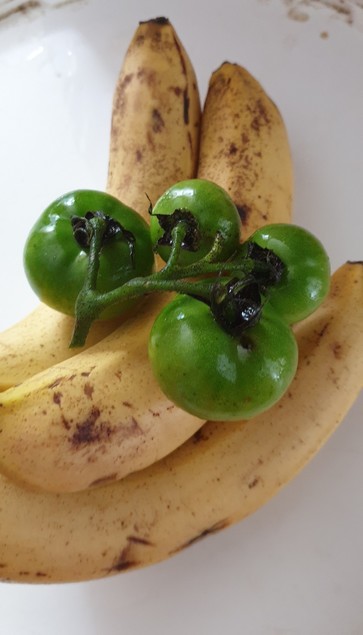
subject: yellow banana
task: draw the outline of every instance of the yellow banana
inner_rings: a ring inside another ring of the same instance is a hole
[[[291,156],[287,134],[283,120],[277,108],[254,77],[239,65],[225,62],[213,74],[210,80],[205,104],[210,115],[202,120],[201,141],[198,174],[199,178],[207,178],[218,183],[228,191],[238,208],[244,228],[244,239],[262,225],[275,222],[291,222],[293,187],[293,174]],[[219,169],[222,161],[223,170]]]
[[[123,321],[121,326],[95,345],[32,376],[1,394],[0,471],[29,487],[57,491],[76,491],[125,476],[154,462],[180,445],[202,425],[203,421],[183,412],[166,399],[153,376],[147,353],[148,337],[153,321],[169,296],[160,296],[143,304],[136,315]],[[153,21],[139,25],[129,48],[115,95],[111,141],[108,191],[114,194],[126,191],[125,203],[130,203],[130,197],[138,210],[148,209],[145,187],[150,182],[149,196],[155,197],[180,177],[193,177],[198,153],[200,105],[193,68],[171,25],[163,20]],[[139,144],[132,150],[129,127]]]
[[[191,63],[175,31],[164,17],[140,24],[130,45],[114,96],[110,157],[107,190],[137,210],[148,221],[148,205],[146,194],[153,203],[167,187],[189,175],[194,175],[197,168],[200,119],[200,104],[196,77]],[[124,115],[125,110],[133,114],[134,121]]]
[[[177,447],[193,434],[204,422],[177,408],[164,396],[153,375],[148,359],[147,345],[149,332],[157,313],[166,301],[163,295],[143,304],[138,313],[102,341],[83,352],[34,376],[20,385],[3,392],[0,396],[0,471],[15,480],[31,487],[60,492],[82,490],[105,481],[116,480],[157,460]]]
[[[42,583],[84,580],[103,577],[148,565],[169,557],[203,537],[244,518],[264,503],[301,470],[319,449],[343,418],[362,387],[363,371],[363,263],[351,263],[343,266],[334,274],[330,294],[322,306],[310,317],[296,327],[300,353],[299,367],[291,388],[278,404],[266,413],[246,422],[207,424],[186,443],[161,461],[116,483],[89,491],[65,495],[26,491],[5,478],[0,476],[0,574],[5,580]]]
[[[139,25],[128,48],[115,89],[113,102],[107,191],[119,198],[146,218],[149,203],[146,194],[154,201],[174,182],[195,176],[199,141],[200,103],[195,73],[188,57],[173,27],[166,19],[147,21]],[[31,313],[17,324],[0,334],[0,391],[21,383],[35,374],[57,363],[72,357],[78,351],[68,348],[74,321],[41,304]],[[101,340],[118,326],[121,320],[94,323],[87,343],[87,347]]]

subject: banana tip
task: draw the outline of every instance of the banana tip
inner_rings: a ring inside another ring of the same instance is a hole
[[[220,73],[221,71],[226,70],[228,74],[229,70],[233,68],[237,69],[244,70],[242,66],[236,62],[232,62],[228,60],[224,60],[212,73],[212,77]]]
[[[170,22],[168,18],[161,16],[160,17],[152,18],[148,20],[140,21],[139,20],[139,25],[149,24],[168,25],[170,24]]]
[[[349,260],[346,262],[350,265],[363,265],[363,260]]]

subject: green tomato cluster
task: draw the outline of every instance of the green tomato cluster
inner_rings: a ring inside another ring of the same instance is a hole
[[[72,316],[86,278],[94,279],[95,293],[110,299],[109,305],[104,305],[98,318],[109,318],[123,313],[135,304],[138,293],[164,289],[166,281],[170,290],[186,289],[169,302],[155,320],[149,339],[149,358],[155,376],[165,395],[179,407],[201,419],[218,420],[237,420],[254,417],[276,403],[288,388],[295,374],[298,361],[298,349],[291,326],[315,311],[328,293],[330,278],[329,259],[320,241],[304,228],[285,224],[268,225],[258,230],[246,242],[241,242],[242,226],[236,206],[224,190],[210,181],[194,179],[175,184],[165,192],[150,210],[150,227],[136,212],[106,193],[89,190],[71,192],[54,201],[43,213],[31,231],[24,252],[25,271],[32,287],[44,303]],[[97,255],[97,263],[91,263],[87,217],[101,215],[106,228]],[[203,283],[199,286],[179,281],[188,273],[198,271]],[[155,251],[166,261],[164,271],[153,273]],[[225,273],[232,262],[234,269],[234,275]]]

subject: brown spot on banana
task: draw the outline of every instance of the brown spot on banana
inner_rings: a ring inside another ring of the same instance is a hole
[[[235,155],[238,151],[238,149],[235,143],[233,142],[232,141],[228,149],[228,155],[231,156]]]
[[[154,546],[152,542],[149,540],[148,539],[137,536],[128,536],[127,539],[130,543],[138,544],[152,547],[153,546]]]
[[[95,366],[92,366],[90,370],[86,371],[82,371],[81,374],[82,377],[89,377],[92,371],[93,369],[94,371]]]
[[[187,69],[184,50],[183,52],[181,45],[181,44],[175,33],[174,38],[174,43],[177,50],[179,54],[179,56],[182,72],[186,77],[187,74]]]
[[[152,129],[154,133],[160,133],[165,126],[165,122],[164,122],[163,118],[158,109],[154,108],[152,110]]]
[[[61,404],[62,394],[62,393],[58,391],[53,393],[53,402],[59,405]]]
[[[62,413],[61,422],[64,428],[68,431],[71,429],[71,424],[66,418]],[[46,411],[44,414],[46,415]]]
[[[152,544],[149,540],[137,537],[138,536],[128,536],[127,538],[128,544],[123,548],[118,556],[114,560],[111,566],[107,571],[108,574],[118,573],[138,567],[139,563],[133,554],[134,550],[134,545],[148,546],[152,546]]]
[[[335,342],[332,344],[332,348],[334,356],[338,359],[340,359],[343,357],[344,353],[344,349],[341,343],[337,342]]]
[[[252,119],[251,124],[251,128],[258,133],[260,133],[263,127],[271,125],[271,119],[269,115],[268,111],[263,102],[259,97],[254,104],[248,106],[247,110],[251,113]]]
[[[103,440],[109,440],[114,429],[108,424],[104,422],[97,423],[101,413],[99,409],[94,406],[91,410],[88,417],[80,423],[76,423],[76,430],[69,439],[72,447],[77,449],[82,446],[97,443]]]
[[[117,85],[114,95],[115,106],[119,113],[123,113],[127,105],[126,100],[126,90],[129,85],[134,77],[134,73],[127,73],[123,78]],[[112,134],[114,135],[116,134],[116,130],[114,129]]]
[[[84,394],[91,400],[92,400],[92,396],[94,391],[94,387],[88,382],[86,382],[84,386]]]
[[[176,549],[169,554],[174,555],[183,550],[193,545],[208,536],[217,533],[222,530],[228,527],[232,523],[228,519],[224,519],[213,524],[213,525],[202,531],[188,540]]]
[[[122,551],[119,557],[115,560],[111,566],[106,572],[110,574],[120,573],[130,569],[137,568],[138,564],[137,561],[135,561],[128,559],[127,547],[126,549]]]
[[[243,226],[246,226],[248,223],[248,218],[251,212],[251,209],[246,205],[236,204],[237,209]]]
[[[183,92],[183,118],[185,125],[189,125],[189,110],[190,100],[188,92],[188,88],[186,87]],[[190,132],[189,136],[191,140]]]
[[[248,488],[251,489],[255,487],[261,482],[261,478],[257,476],[254,479],[248,483]]]
[[[115,481],[117,478],[117,473],[114,473],[100,478],[92,482],[89,486],[89,488],[96,487]]]
[[[50,384],[48,385],[49,389],[52,389],[58,386],[64,379],[63,377],[59,377]]]

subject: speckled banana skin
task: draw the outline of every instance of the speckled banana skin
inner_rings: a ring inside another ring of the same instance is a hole
[[[290,147],[284,122],[278,109],[255,78],[245,69],[236,64],[225,62],[211,75],[205,104],[208,115],[203,117],[201,136],[201,150],[199,159],[198,176],[218,182],[228,191],[238,208],[244,229],[244,238],[251,234],[260,226],[270,223],[292,221],[293,174]]]
[[[160,19],[141,23],[130,44],[114,94],[107,190],[134,208],[147,220],[149,203],[146,194],[154,204],[160,195],[175,182],[195,175],[197,168],[200,127],[200,103],[196,77],[193,67],[184,48],[171,24]]]

